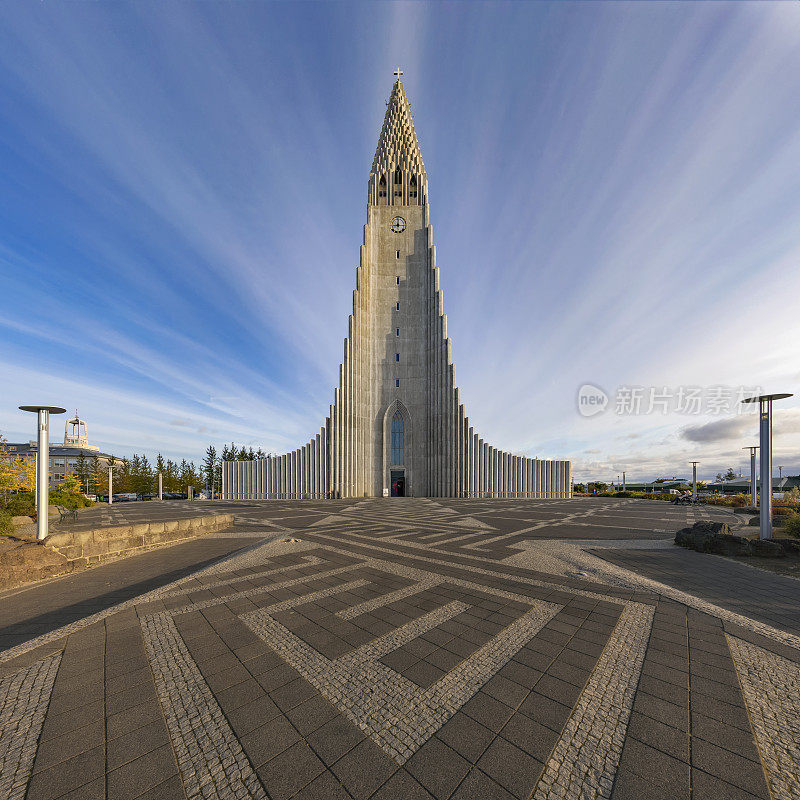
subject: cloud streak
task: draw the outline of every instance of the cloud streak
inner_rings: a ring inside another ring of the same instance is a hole
[[[582,420],[573,403],[579,385],[748,385],[791,392],[798,384],[796,298],[800,293],[800,176],[800,14],[794,4],[571,4],[163,5],[143,10],[133,5],[9,7],[0,36],[0,142],[3,310],[0,314],[0,430],[28,439],[29,420],[13,409],[30,394],[76,407],[108,446],[200,456],[207,440],[243,439],[269,451],[296,447],[316,432],[333,398],[365,215],[366,181],[395,66],[403,68],[431,186],[431,214],[459,382],[472,422],[495,445],[541,457],[573,457],[578,478],[626,464],[629,477],[673,473],[690,457],[721,466],[756,435],[740,420],[602,416]],[[800,441],[776,419],[776,449],[791,458]]]

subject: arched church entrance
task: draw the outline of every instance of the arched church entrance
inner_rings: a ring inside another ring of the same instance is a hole
[[[406,422],[400,407],[396,407],[391,417],[390,440],[390,496],[395,497],[404,497],[406,493],[405,457],[406,451]]]

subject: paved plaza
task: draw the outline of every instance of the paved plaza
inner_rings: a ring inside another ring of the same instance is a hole
[[[746,800],[800,798],[800,583],[717,556],[687,552],[671,544],[674,531],[701,518],[737,522],[727,510],[599,498],[564,501],[435,500],[409,498],[318,502],[133,503],[89,511],[78,524],[115,524],[223,509],[237,518],[230,530],[0,595],[0,796],[12,800],[240,799],[507,800],[565,798]]]

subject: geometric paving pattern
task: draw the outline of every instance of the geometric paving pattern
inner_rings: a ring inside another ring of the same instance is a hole
[[[96,798],[435,798],[441,800],[476,798],[799,798],[800,790],[800,644],[790,632],[731,624],[708,605],[688,605],[640,587],[633,573],[627,585],[536,568],[535,541],[601,539],[654,542],[707,511],[614,501],[406,501],[333,501],[325,503],[231,503],[238,525],[218,537],[236,537],[244,548],[210,566],[115,605],[86,608],[85,620],[37,633],[0,657],[0,795],[17,799]],[[29,591],[43,596],[86,579],[76,575]]]

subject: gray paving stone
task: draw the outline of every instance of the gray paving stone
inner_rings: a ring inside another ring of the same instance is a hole
[[[470,762],[461,756],[437,737],[433,737],[421,748],[414,755],[405,765],[405,769],[429,792],[438,800],[449,797],[466,775],[471,766]]]
[[[0,633],[15,649],[0,655],[0,680],[18,681],[9,706],[25,724],[32,714],[45,720],[41,744],[22,747],[11,775],[0,760],[0,795],[28,782],[36,758],[29,796],[101,797],[107,779],[110,797],[192,800],[279,798],[535,798],[539,800],[689,798],[689,732],[692,736],[695,797],[766,797],[766,769],[774,800],[796,800],[792,776],[800,773],[798,703],[786,702],[797,682],[793,634],[725,610],[666,586],[660,599],[647,590],[647,577],[618,569],[572,544],[569,557],[608,565],[608,584],[529,568],[518,558],[532,539],[552,554],[587,535],[621,538],[620,530],[645,532],[641,504],[604,500],[596,503],[410,502],[392,507],[374,501],[336,504],[344,521],[319,522],[331,518],[330,503],[241,503],[237,512],[268,531],[302,529],[300,545],[282,545],[271,532],[260,544],[256,530],[246,532],[252,548],[220,563],[199,562],[195,573],[152,575],[138,593],[118,571],[121,592],[103,604],[80,596],[96,580],[37,588],[47,612],[41,620],[25,617],[18,602],[9,605],[19,624]],[[28,671],[50,656],[47,645],[62,659],[52,691],[19,693]],[[665,548],[653,537],[625,550],[657,564]],[[485,534],[458,525],[467,508],[492,527]],[[551,527],[553,519],[582,513],[588,524]],[[203,552],[223,552],[230,533]],[[64,766],[64,784],[55,789],[55,768]],[[98,749],[107,755],[95,774]]]

